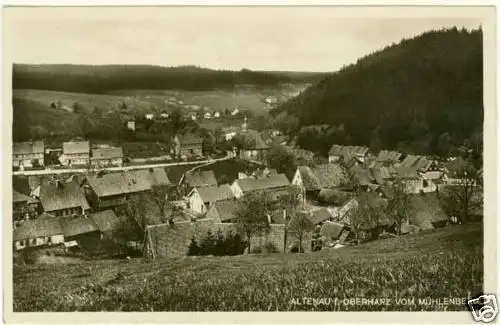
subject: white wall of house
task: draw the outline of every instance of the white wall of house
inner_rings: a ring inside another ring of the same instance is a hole
[[[230,141],[236,134],[236,132],[232,131],[234,132],[229,132],[225,133],[225,139],[226,141]]]
[[[123,159],[121,158],[114,158],[112,159],[92,159],[92,164],[98,167],[101,166],[122,166],[123,164]]]
[[[202,214],[206,212],[207,208],[204,203],[201,197],[196,189],[194,189],[190,194],[188,198],[189,205],[190,209],[197,213]]]
[[[68,166],[75,165],[88,165],[90,161],[90,154],[88,153],[82,153],[80,154],[70,154],[72,155],[64,154],[60,156],[59,160],[62,165]]]
[[[39,166],[44,166],[44,156],[43,152],[38,154],[23,154],[13,155],[13,166],[16,167],[33,167],[33,161],[37,159]]]
[[[33,238],[17,241],[14,242],[16,250],[20,250],[25,248],[28,247],[36,247],[44,245],[57,244],[63,243],[64,241],[64,235],[62,234],[57,234],[55,235],[43,237]]]
[[[243,192],[239,186],[236,181],[230,186],[234,194],[237,199],[242,197],[243,196]]]
[[[329,155],[329,163],[334,163],[339,161],[340,157],[336,155]]]

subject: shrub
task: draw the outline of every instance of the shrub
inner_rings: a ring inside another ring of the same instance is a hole
[[[229,232],[225,235],[220,229],[215,235],[211,232],[208,232],[207,236],[201,240],[199,246],[194,238],[193,238],[189,247],[188,255],[204,255],[225,256],[242,255],[246,246],[246,243],[238,233]]]
[[[264,246],[264,248],[265,252],[270,253],[279,253],[279,251],[275,244],[271,242],[267,242]]]

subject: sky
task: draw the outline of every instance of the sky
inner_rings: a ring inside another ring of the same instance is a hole
[[[357,11],[349,15],[332,7],[234,7],[230,8],[202,7],[164,7],[160,8],[8,8],[4,13],[4,32],[8,34],[6,46],[14,63],[93,64],[143,64],[167,66],[193,65],[216,69],[238,70],[244,68],[255,70],[306,71],[335,71],[345,65],[356,62],[358,58],[405,38],[410,38],[429,30],[456,26],[460,28],[478,28],[481,21],[472,15],[441,15],[431,14],[416,16],[409,15],[409,9],[401,15],[364,15]]]

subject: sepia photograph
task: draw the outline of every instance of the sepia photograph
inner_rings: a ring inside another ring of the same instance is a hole
[[[5,157],[4,204],[5,286],[11,286],[3,307],[12,314],[78,312],[355,312],[376,311],[449,312],[468,322],[494,322],[498,312],[496,248],[496,103],[494,99],[495,50],[494,7],[455,7],[387,8],[316,6],[11,7],[3,7],[5,71]]]

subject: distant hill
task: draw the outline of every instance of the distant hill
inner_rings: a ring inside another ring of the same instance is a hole
[[[481,140],[483,113],[482,34],[481,30],[468,31],[453,29],[427,32],[414,38],[401,41],[360,59],[354,64],[348,66],[326,77],[291,100],[278,107],[273,114],[285,113],[299,118],[299,143],[303,148],[326,153],[332,143],[370,145],[372,149],[389,148],[425,153],[444,154],[468,141]],[[311,125],[326,124],[330,128],[321,136],[311,136]]]
[[[323,75],[319,73],[299,73],[252,71],[245,69],[239,71],[213,70],[191,66],[165,67],[145,65],[103,65],[99,66],[79,65],[55,65],[51,64],[41,65],[13,64],[13,89],[33,89],[100,94],[115,90],[132,89],[169,89],[192,90],[205,90],[234,88],[239,85],[274,86],[285,83],[306,83],[319,80]]]

